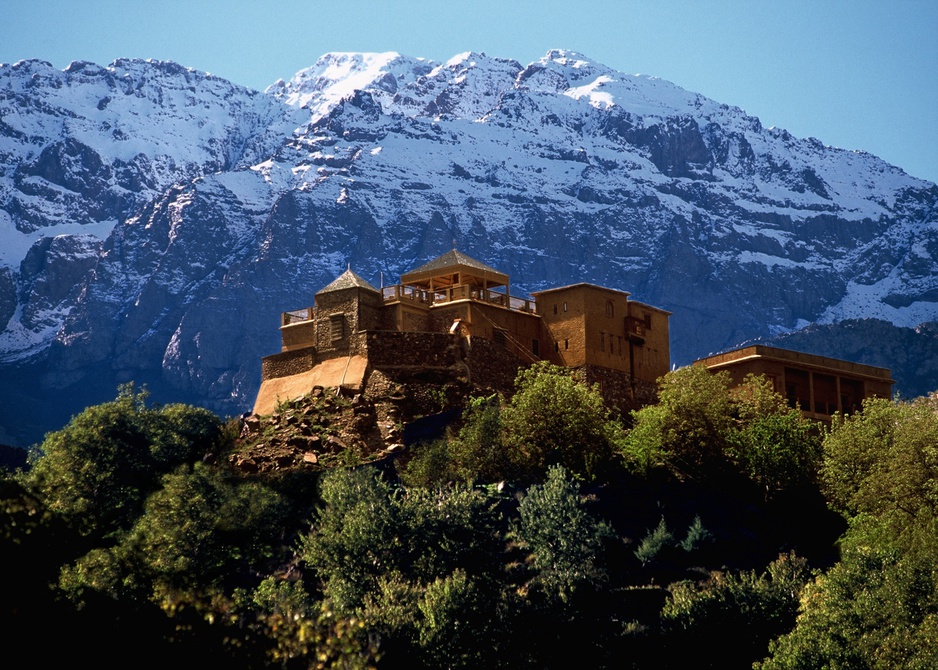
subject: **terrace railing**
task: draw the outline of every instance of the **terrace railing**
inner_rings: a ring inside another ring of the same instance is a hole
[[[397,301],[410,301],[424,304],[428,306],[447,303],[467,299],[501,306],[511,310],[532,313],[536,313],[536,303],[532,300],[510,296],[504,293],[467,285],[463,285],[429,291],[405,285],[398,285],[383,288],[383,297],[386,302]]]
[[[291,324],[304,322],[312,320],[316,310],[312,307],[308,308],[288,311],[282,313],[282,326],[292,325]]]

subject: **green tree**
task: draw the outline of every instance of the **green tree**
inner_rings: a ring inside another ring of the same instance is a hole
[[[830,433],[824,441],[824,461],[821,474],[824,491],[833,506],[849,516],[864,513],[893,520],[900,525],[922,514],[933,514],[938,507],[938,492],[935,487],[938,476],[938,395],[909,402],[894,402],[884,399],[866,399],[860,413],[847,417],[835,416]]]
[[[403,551],[391,486],[368,467],[353,470],[343,469],[328,472],[322,479],[321,497],[324,504],[317,514],[311,532],[307,535],[301,536],[298,555],[316,574],[323,583],[325,592],[340,612],[353,612],[360,607],[366,594],[376,592],[379,577],[397,569]]]
[[[806,587],[795,628],[772,644],[771,656],[760,666],[765,669],[824,667],[891,668],[938,668],[938,498],[935,485],[938,463],[938,395],[905,403],[873,398],[864,402],[862,412],[848,417],[836,417],[824,443],[823,483],[831,505],[848,516],[849,528],[840,542],[841,558],[831,569]]]
[[[621,425],[613,419],[596,386],[590,387],[578,381],[570,370],[544,362],[540,362],[520,371],[516,379],[516,391],[501,413],[504,440],[514,468],[522,477],[541,478],[551,465],[560,465],[576,476],[593,479],[602,474],[609,465],[616,446],[622,435]]]
[[[75,525],[86,535],[103,536],[117,530],[129,528],[140,514],[147,495],[159,486],[159,477],[182,463],[194,461],[217,447],[223,428],[222,422],[207,410],[181,405],[153,409],[146,406],[147,392],[136,392],[132,384],[121,387],[117,398],[113,401],[90,407],[72,419],[65,428],[49,434],[32,457],[31,465],[24,477],[25,484],[40,496],[49,509]]]
[[[301,538],[297,556],[318,577],[329,605],[338,616],[361,618],[382,636],[382,648],[390,658],[408,657],[411,666],[425,663],[434,668],[445,654],[451,667],[476,667],[485,649],[492,650],[491,639],[486,639],[498,620],[497,609],[503,578],[499,559],[504,546],[493,501],[484,492],[459,485],[449,487],[394,489],[375,471],[363,468],[355,471],[332,471],[324,477],[322,489],[323,504],[309,533]]]
[[[645,471],[660,465],[666,465],[679,474],[696,477],[722,467],[725,461],[728,436],[734,425],[732,404],[729,392],[730,377],[727,372],[712,373],[702,366],[692,365],[669,372],[659,380],[658,402],[633,412],[633,425],[624,443],[624,455],[636,470]]]
[[[821,462],[821,442],[822,434],[819,424],[806,418],[799,409],[788,407],[784,398],[773,389],[772,382],[765,377],[750,374],[732,393],[735,412],[739,419],[737,428],[729,433],[730,453],[749,477],[764,487],[767,497],[778,491],[816,483],[817,472]]]
[[[272,556],[280,539],[285,504],[279,495],[257,482],[239,481],[199,463],[190,471],[185,467],[162,478],[163,487],[148,496],[144,513],[127,533],[122,534],[114,546],[98,548],[63,569],[60,584],[71,597],[82,600],[90,589],[118,599],[152,600],[171,613],[181,605],[196,604],[201,606],[215,594],[227,592],[226,579],[254,571]]]
[[[664,637],[662,646],[670,660],[661,664],[665,667],[686,667],[686,649],[693,649],[695,667],[748,667],[766,655],[769,642],[793,627],[799,606],[799,595],[811,576],[806,560],[793,554],[781,555],[761,573],[754,571],[730,572],[721,571],[713,572],[703,582],[681,581],[668,586],[669,597],[661,611],[662,628]]]
[[[509,475],[510,459],[505,442],[502,429],[501,406],[502,399],[498,394],[485,397],[471,398],[463,417],[464,423],[457,436],[451,443],[451,450],[456,476],[464,482],[494,483],[506,479]]]
[[[548,470],[547,480],[544,484],[531,486],[519,505],[517,520],[512,523],[512,535],[530,554],[531,565],[535,572],[533,582],[554,598],[566,602],[577,588],[599,586],[607,580],[608,576],[602,564],[602,554],[605,543],[616,536],[610,525],[591,516],[580,498],[578,487],[563,466],[553,465]]]

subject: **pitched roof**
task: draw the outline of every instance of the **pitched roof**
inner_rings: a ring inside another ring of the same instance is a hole
[[[457,272],[462,269],[487,280],[494,285],[508,284],[508,275],[501,272],[477,260],[470,257],[454,248],[435,259],[419,267],[404,274],[401,278],[404,283],[426,279],[439,273],[441,275]]]
[[[325,287],[316,293],[316,295],[339,290],[351,288],[363,288],[380,294],[380,291],[368,282],[348,268],[345,272]]]
[[[450,251],[427,263],[411,271],[407,274],[426,272],[459,265],[491,273],[503,274],[489,266],[466,255],[454,248]]]

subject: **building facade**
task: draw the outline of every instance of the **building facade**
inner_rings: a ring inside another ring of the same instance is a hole
[[[262,386],[253,410],[256,414],[269,413],[278,401],[303,396],[313,385],[362,387],[370,371],[423,367],[429,369],[457,368],[473,379],[512,381],[518,366],[544,360],[574,369],[590,384],[597,383],[608,404],[624,412],[654,401],[658,379],[670,369],[669,312],[629,299],[629,293],[585,283],[539,291],[528,299],[510,295],[509,276],[454,249],[401,276],[399,285],[377,288],[349,270],[314,295],[314,307],[283,313],[281,325],[282,352],[262,359]]]
[[[827,422],[834,413],[853,414],[859,410],[864,399],[872,397],[891,398],[893,381],[889,369],[762,345],[752,345],[700,359],[694,362],[715,372],[725,370],[730,373],[733,385],[739,385],[748,374],[763,375],[771,381],[776,392],[785,397],[791,407],[800,407],[805,416]]]

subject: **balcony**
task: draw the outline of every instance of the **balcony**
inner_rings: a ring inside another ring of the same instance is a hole
[[[625,329],[628,339],[642,343],[645,341],[646,327],[644,321],[635,317],[625,317]]]
[[[405,285],[388,286],[382,289],[384,302],[409,302],[423,305],[430,307],[460,300],[469,300],[503,307],[515,311],[536,314],[536,303],[531,300],[519,298],[499,292],[468,285],[458,285],[443,289],[438,289],[431,291]]]
[[[308,308],[288,311],[282,313],[282,326],[287,326],[298,323],[312,321],[315,311],[313,307]]]

